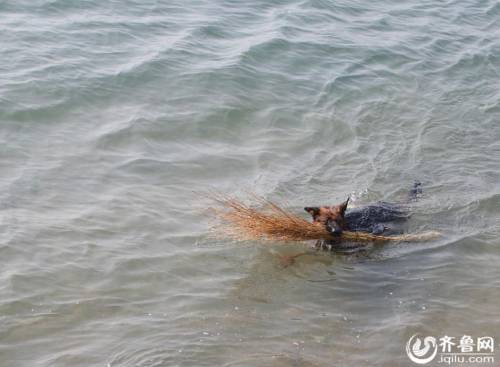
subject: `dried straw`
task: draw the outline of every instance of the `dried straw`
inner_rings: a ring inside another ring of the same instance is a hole
[[[212,198],[219,204],[221,208],[214,208],[215,217],[220,221],[214,229],[216,235],[228,237],[238,241],[253,240],[284,241],[296,241],[317,240],[321,239],[330,240],[335,238],[322,225],[312,223],[287,211],[271,201],[257,196],[253,196],[255,200],[262,208],[256,209],[236,199],[213,193]],[[343,231],[340,240],[366,242],[409,241],[425,241],[438,237],[440,232],[432,231],[417,234],[408,234],[392,236],[383,236],[360,232]]]

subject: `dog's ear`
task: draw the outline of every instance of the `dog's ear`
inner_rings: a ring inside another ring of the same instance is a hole
[[[304,210],[310,214],[314,219],[318,214],[319,216],[319,207],[305,207]]]
[[[340,204],[340,211],[341,215],[344,215],[348,205],[349,201],[350,198],[347,198],[347,199],[344,203]]]

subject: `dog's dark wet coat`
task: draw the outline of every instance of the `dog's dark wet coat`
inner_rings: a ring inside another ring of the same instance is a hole
[[[344,230],[366,232],[376,234],[380,234],[395,233],[399,232],[398,227],[410,217],[409,208],[403,205],[384,202],[377,203],[358,208],[347,211],[344,216],[345,226]]]

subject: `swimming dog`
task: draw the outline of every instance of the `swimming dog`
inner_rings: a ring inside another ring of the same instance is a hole
[[[303,209],[312,216],[313,222],[324,226],[337,239],[325,241],[321,240],[316,243],[316,248],[329,249],[334,249],[340,243],[339,239],[343,230],[350,231],[371,233],[377,235],[384,235],[399,234],[403,232],[404,223],[411,217],[407,203],[396,203],[380,202],[348,210],[349,198],[346,201],[338,205],[332,206],[306,207]],[[418,196],[422,191],[420,182],[415,182],[408,196],[408,201],[416,201]]]

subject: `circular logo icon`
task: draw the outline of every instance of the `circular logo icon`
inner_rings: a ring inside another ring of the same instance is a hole
[[[438,347],[437,346],[436,338],[429,336],[423,338],[423,343],[418,334],[414,334],[408,341],[406,345],[406,352],[411,361],[417,364],[426,364],[432,361],[436,357]]]

